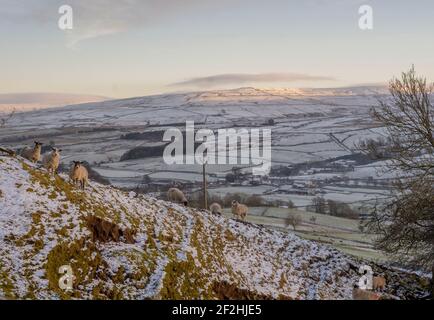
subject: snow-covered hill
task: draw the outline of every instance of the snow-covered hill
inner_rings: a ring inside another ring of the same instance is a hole
[[[11,126],[19,122],[22,126],[43,125],[43,127],[58,127],[72,125],[76,126],[101,125],[112,125],[123,126],[134,125],[179,123],[180,120],[187,119],[194,120],[199,123],[207,122],[209,124],[226,122],[231,120],[235,121],[243,117],[247,123],[266,117],[282,118],[298,116],[308,116],[316,113],[333,115],[337,110],[340,115],[357,113],[366,114],[365,108],[377,103],[377,96],[387,94],[385,87],[372,87],[359,87],[320,89],[294,89],[290,88],[278,89],[244,88],[184,93],[174,93],[115,100],[81,104],[47,109],[21,114],[11,121]]]
[[[146,196],[125,193],[119,190],[93,183],[83,192],[76,189],[63,176],[52,178],[45,171],[19,159],[0,156],[0,297],[49,299],[66,298],[116,298],[135,299],[158,298],[166,299],[217,298],[350,299],[353,285],[359,277],[357,270],[361,263],[327,246],[301,239],[290,233],[284,233],[200,211],[186,208]],[[387,274],[389,293],[405,298],[415,297],[424,293],[420,288],[424,280],[414,275],[373,266],[376,271]],[[73,292],[67,293],[59,289],[59,268],[63,265],[70,265],[76,278]],[[112,233],[94,233],[90,221],[94,217],[102,218],[106,224],[119,227]],[[134,234],[134,242],[126,233]]]
[[[92,95],[75,94],[53,93],[13,93],[11,94],[0,94],[0,114],[13,111],[18,112],[25,112],[56,107],[83,103],[96,102],[107,100],[110,98]]]

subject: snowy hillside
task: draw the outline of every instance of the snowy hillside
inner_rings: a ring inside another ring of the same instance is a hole
[[[318,112],[326,114],[338,109],[371,106],[377,102],[375,97],[388,93],[384,87],[359,87],[320,89],[294,89],[290,88],[276,89],[246,88],[185,93],[177,93],[157,95],[74,105],[62,104],[66,107],[48,109],[29,113],[31,118],[24,114],[16,119],[16,121],[24,121],[21,125],[34,124],[44,119],[56,119],[61,121],[50,125],[55,126],[67,125],[73,120],[75,125],[87,126],[91,124],[142,125],[149,121],[153,124],[178,123],[180,119],[188,118],[197,122],[203,122],[207,119],[210,123],[220,123],[221,109],[227,107],[230,116],[227,120],[245,117],[249,120],[264,116],[274,117],[279,116],[307,114]],[[271,109],[264,114],[263,106],[266,106]],[[247,106],[250,111],[245,111]],[[58,103],[54,105],[63,106]]]
[[[280,232],[172,204],[142,195],[128,194],[113,188],[91,183],[86,192],[75,190],[66,180],[65,176],[51,178],[44,171],[18,159],[0,156],[0,297],[15,298],[110,298],[142,299],[151,298],[174,299],[201,298],[351,299],[352,285],[358,280],[357,270],[361,263],[327,246],[301,239],[292,234]],[[424,280],[416,276],[373,266],[375,271],[385,274],[389,281],[388,292],[404,299],[424,294],[419,288]],[[93,238],[89,221],[94,215],[124,230],[120,237]],[[58,267],[71,264],[76,280],[72,293],[65,293],[58,287]],[[127,237],[127,229],[134,238]]]

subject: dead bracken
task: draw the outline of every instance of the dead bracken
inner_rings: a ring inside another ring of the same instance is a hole
[[[98,217],[93,216],[89,216],[87,219],[87,225],[92,234],[93,241],[107,242],[111,241],[118,242],[123,241],[130,244],[135,244],[134,236],[134,232],[128,228],[122,229],[116,224],[110,222]]]

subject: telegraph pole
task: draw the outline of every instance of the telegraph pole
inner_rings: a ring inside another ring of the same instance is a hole
[[[207,194],[207,188],[206,171],[206,163],[204,160],[203,167],[203,199],[204,209],[207,210],[208,208],[208,206],[207,201],[208,203]]]

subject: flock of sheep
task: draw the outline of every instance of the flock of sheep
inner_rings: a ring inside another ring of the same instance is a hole
[[[53,147],[51,152],[47,153],[42,156],[42,145],[44,144],[35,140],[33,148],[26,147],[22,150],[21,155],[24,158],[34,163],[36,163],[42,160],[43,165],[49,173],[54,175],[58,170],[60,163],[60,154],[63,150]],[[69,176],[74,185],[78,185],[83,191],[88,183],[89,177],[88,170],[84,167],[82,162],[78,161],[73,161]],[[188,200],[182,191],[177,188],[170,188],[167,193],[167,200],[173,202],[182,204],[188,207]],[[234,216],[244,221],[248,212],[248,207],[234,200],[231,207]],[[209,209],[213,214],[222,214],[222,207],[217,203],[212,203]]]
[[[185,195],[180,189],[176,188],[170,188],[167,193],[167,199],[172,202],[179,203],[183,204],[184,206],[188,206],[188,201]],[[247,215],[248,211],[248,207],[244,204],[240,204],[239,202],[234,200],[231,207],[233,215],[238,218],[244,221]],[[220,204],[216,203],[212,203],[208,209],[214,214],[222,214],[222,208]]]
[[[22,150],[21,155],[24,158],[34,163],[38,162],[42,159],[42,163],[49,173],[54,175],[57,171],[59,167],[60,163],[60,154],[62,150],[57,148],[53,147],[51,152],[41,155],[42,151],[42,147],[43,143],[36,141],[35,140],[33,149],[27,147]],[[73,161],[69,176],[74,185],[79,185],[82,190],[84,190],[88,182],[89,178],[88,170],[83,166],[82,162],[78,161]]]

